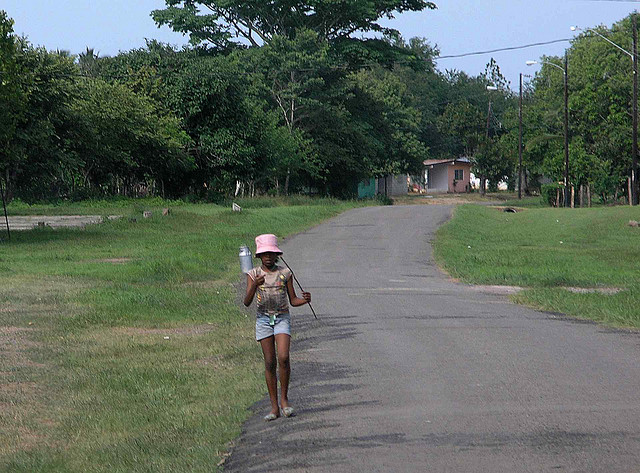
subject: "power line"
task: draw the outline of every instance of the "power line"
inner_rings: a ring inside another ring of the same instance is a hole
[[[438,56],[434,58],[434,60],[456,58],[458,58],[476,55],[491,54],[491,53],[516,50],[539,46],[547,45],[552,44],[563,42],[569,42],[573,39],[569,38],[564,39],[560,39],[544,42],[533,43],[519,46],[507,47],[490,50],[465,53],[454,55]],[[620,0],[599,0],[602,1],[622,1]]]

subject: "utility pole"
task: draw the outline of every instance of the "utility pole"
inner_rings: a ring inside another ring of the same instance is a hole
[[[492,103],[493,102],[489,101],[488,106],[487,120],[486,127],[486,136],[487,140],[489,137],[489,133],[490,121],[491,109]]]
[[[490,124],[491,108],[492,104],[491,99],[488,103],[488,108],[486,128],[486,145],[487,147],[485,151],[488,152],[489,142],[489,132]],[[486,177],[482,176],[481,178],[480,176],[481,195],[485,195],[486,187]]]
[[[520,73],[519,78],[519,143],[518,148],[519,158],[518,165],[518,199],[522,199],[522,152],[523,130],[522,117],[523,95],[523,75],[524,74]]]
[[[632,51],[633,69],[633,126],[632,137],[633,137],[632,152],[631,192],[632,192],[631,200],[632,205],[638,205],[639,192],[638,181],[638,69],[637,42],[638,38],[637,31],[637,22],[636,13],[632,14],[633,38],[633,47]]]
[[[564,66],[564,147],[565,169],[564,182],[565,180],[564,207],[570,207],[570,192],[569,185],[570,187],[569,176],[569,142],[568,119],[568,51],[565,51]]]

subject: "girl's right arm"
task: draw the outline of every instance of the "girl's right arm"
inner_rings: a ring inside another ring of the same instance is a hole
[[[252,302],[256,291],[258,286],[264,284],[264,276],[260,275],[254,280],[250,273],[247,273],[247,282],[246,293],[243,301],[244,305],[248,307]]]

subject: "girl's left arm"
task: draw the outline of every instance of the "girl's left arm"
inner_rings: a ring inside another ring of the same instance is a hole
[[[293,286],[293,279],[291,276],[287,281],[286,285],[287,287],[287,291],[289,299],[291,306],[295,307],[303,305],[311,302],[311,293],[303,291],[302,294],[302,298],[298,297]]]

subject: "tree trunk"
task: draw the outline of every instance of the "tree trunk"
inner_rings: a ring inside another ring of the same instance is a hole
[[[284,191],[285,196],[287,196],[289,195],[289,191],[290,173],[290,167],[287,167],[287,172],[285,180]]]
[[[15,171],[10,172],[8,168],[5,173],[5,182],[4,180],[5,187],[5,191],[4,195],[6,204],[10,203],[13,199],[14,195],[14,186],[13,182],[17,175]]]
[[[555,206],[556,208],[560,207],[560,190],[559,187],[556,191],[556,195]]]
[[[582,184],[580,184],[579,193],[579,204],[580,208],[583,208],[584,206],[584,185]]]
[[[571,208],[575,208],[575,188],[572,184],[571,186],[571,190],[570,199],[571,197],[570,206]]]
[[[628,186],[628,201],[629,205],[633,206],[632,193],[632,182],[630,177],[629,176],[627,180]]]
[[[591,191],[590,184],[587,184],[587,200],[589,209],[592,205],[591,200]]]

